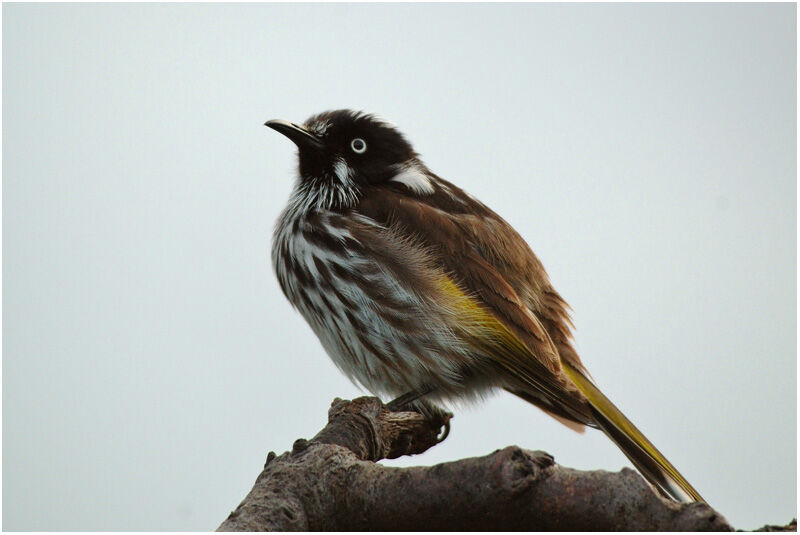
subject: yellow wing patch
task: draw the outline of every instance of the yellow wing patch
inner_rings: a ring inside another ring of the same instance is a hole
[[[556,377],[554,372],[541,363],[531,348],[503,322],[495,316],[491,309],[466,293],[448,275],[442,275],[437,282],[445,307],[456,315],[454,328],[462,333],[477,350],[490,357],[493,363],[508,372],[509,376],[539,391],[548,393],[555,399],[564,399],[564,385]],[[557,350],[553,347],[553,353],[557,356]]]
[[[526,353],[530,354],[530,349],[502,322],[486,307],[482,305],[468,295],[448,276],[443,275],[436,282],[446,301],[445,308],[454,312],[457,318],[456,328],[463,331],[471,339],[478,341],[481,345],[490,342],[522,354]]]
[[[586,414],[584,406],[567,391],[556,375],[539,361],[531,348],[514,332],[493,313],[491,309],[464,291],[448,275],[441,275],[436,284],[445,308],[454,315],[453,328],[458,331],[478,350],[513,377],[541,392],[548,393],[550,398],[558,401],[562,408],[576,415]],[[559,359],[564,378],[570,389],[576,388],[576,394],[591,404],[617,431],[601,426],[642,472],[652,468],[655,473],[660,472],[664,478],[661,484],[667,487],[673,496],[684,494],[692,499],[702,501],[702,497],[661,453],[655,447],[583,373],[566,361]],[[644,455],[639,455],[618,440],[631,441]],[[575,421],[581,421],[578,415]],[[535,316],[532,321],[537,322]]]

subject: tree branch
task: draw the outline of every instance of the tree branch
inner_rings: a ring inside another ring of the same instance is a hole
[[[220,526],[217,531],[444,530],[551,530],[732,531],[726,520],[704,503],[679,504],[660,498],[636,472],[627,468],[617,472],[575,470],[557,465],[549,454],[538,451],[526,451],[512,445],[481,458],[471,458],[429,467],[391,468],[375,463],[381,459],[421,453],[437,443],[440,428],[450,419],[448,413],[428,418],[414,412],[391,412],[377,398],[363,397],[352,401],[334,400],[329,413],[329,423],[310,441],[297,439],[291,451],[276,457],[272,451],[251,492]]]

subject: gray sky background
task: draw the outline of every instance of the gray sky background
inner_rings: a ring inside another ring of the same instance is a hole
[[[794,5],[177,5],[4,5],[3,14],[3,527],[7,530],[203,530],[215,528],[248,492],[269,450],[283,451],[322,427],[330,400],[360,394],[334,367],[309,329],[282,297],[268,261],[272,227],[290,191],[296,161],[292,144],[261,124],[272,117],[300,121],[315,112],[344,106],[376,112],[398,123],[434,171],[481,198],[515,226],[543,260],[556,287],[574,308],[578,349],[600,386],[718,510],[740,529],[787,522],[796,515],[796,33]],[[522,401],[501,393],[479,406],[458,408],[450,439],[424,455],[386,464],[430,464],[484,454],[511,444],[548,451],[567,467],[618,469],[628,461],[599,431],[576,435]]]

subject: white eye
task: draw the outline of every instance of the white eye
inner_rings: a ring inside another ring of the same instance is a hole
[[[351,141],[351,147],[354,152],[358,154],[363,154],[366,150],[367,146],[364,140],[360,138],[356,138]]]

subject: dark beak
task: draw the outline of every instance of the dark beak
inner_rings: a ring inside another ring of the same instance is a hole
[[[309,131],[305,127],[283,120],[268,120],[265,125],[286,136],[300,148],[307,147],[321,149],[324,145],[321,139]]]

